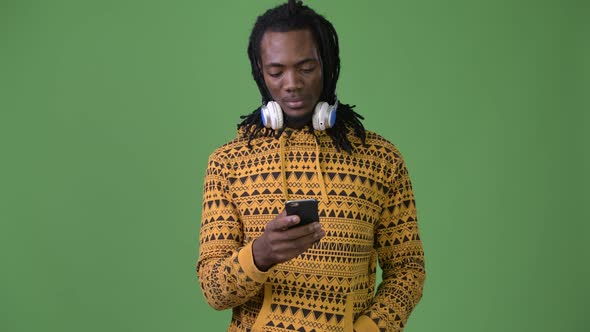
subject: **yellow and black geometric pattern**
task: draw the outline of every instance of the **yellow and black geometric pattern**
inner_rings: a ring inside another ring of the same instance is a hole
[[[336,150],[331,138],[324,132],[310,133],[306,128],[302,130],[286,130],[280,138],[262,137],[253,140],[251,150],[242,135],[219,148],[210,156],[204,186],[199,255],[197,270],[203,292],[210,305],[217,309],[233,308],[232,318],[228,331],[309,332],[334,331],[378,331],[401,331],[412,310],[421,298],[425,274],[423,249],[419,234],[414,197],[409,176],[401,155],[393,145],[377,134],[368,131],[365,147],[354,135],[348,135],[354,147],[352,154]],[[266,272],[259,271],[252,261],[251,242],[261,235],[267,223],[282,211],[286,199],[316,198],[319,202],[320,220],[326,235],[321,241],[296,258],[275,266]],[[383,270],[382,282],[375,293],[377,261]]]

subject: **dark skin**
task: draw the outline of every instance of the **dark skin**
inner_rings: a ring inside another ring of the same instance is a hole
[[[322,71],[320,59],[316,44],[310,30],[295,30],[287,32],[275,32],[267,31],[261,41],[261,64],[266,85],[274,100],[278,102],[284,113],[286,126],[293,128],[300,128],[309,123],[315,107],[320,97],[322,89]],[[264,233],[255,240],[252,247],[255,265],[262,271],[266,271],[275,265],[292,259],[304,252],[326,235],[320,223],[316,222],[301,226],[295,227],[300,221],[298,216],[287,216],[284,210],[266,225]]]
[[[273,99],[278,102],[284,113],[286,126],[294,128],[300,128],[309,123],[315,107],[321,95],[323,83],[321,60],[312,33],[308,30],[295,30],[286,32],[278,32],[266,31],[261,41],[261,66],[265,83]]]
[[[326,235],[319,222],[314,222],[306,225],[295,227],[301,220],[297,215],[287,216],[285,209],[266,225],[263,235],[255,240],[252,247],[255,264],[259,270],[266,271],[275,265],[292,259],[304,252],[315,243]]]

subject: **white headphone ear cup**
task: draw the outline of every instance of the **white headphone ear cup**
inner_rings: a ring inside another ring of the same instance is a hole
[[[279,129],[283,127],[283,115],[282,110],[279,104],[275,101],[271,101],[261,107],[261,114],[263,125],[268,128],[275,130]]]
[[[270,119],[270,113],[267,106],[265,105],[263,105],[260,109],[262,121],[264,126],[268,128],[272,127],[271,126]]]
[[[278,102],[274,101],[270,101],[267,105],[267,108],[269,112],[270,116],[270,124],[272,129],[275,130],[279,129],[283,127],[283,115],[282,110]]]
[[[312,117],[312,123],[315,130],[324,130],[329,127],[329,123],[328,112],[330,105],[326,102],[318,102],[314,110],[314,113]]]

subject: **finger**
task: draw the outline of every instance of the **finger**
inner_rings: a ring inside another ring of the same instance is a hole
[[[292,229],[293,230],[288,230],[293,233],[291,235],[294,237],[301,237],[306,236],[312,233],[320,231],[322,228],[320,222],[313,222],[308,224],[299,226]]]
[[[288,247],[294,247],[294,245],[288,243],[300,241],[300,239],[315,234],[318,239],[324,236],[325,234],[319,222],[316,222],[311,224],[295,227],[290,228],[286,230],[282,230],[273,232],[269,232],[267,235],[269,239],[273,244],[277,244],[286,243]]]
[[[325,235],[325,233],[321,228],[319,231],[307,235],[293,240],[281,240],[273,241],[271,248],[271,250],[274,254],[274,256],[278,262],[284,262],[294,258],[298,256],[306,251],[315,244],[319,242]],[[286,232],[276,232],[271,234],[273,235],[284,236]]]
[[[322,225],[318,222],[308,226],[312,226],[312,228],[313,232],[297,240],[300,241],[308,241],[312,244],[317,242],[323,238],[326,234],[321,226]]]
[[[266,229],[272,231],[284,231],[294,226],[300,222],[300,218],[296,215],[288,216],[287,217],[285,209],[280,214],[276,216],[274,220],[273,220],[267,224]]]
[[[316,222],[311,224],[293,228],[280,234],[283,241],[300,241],[311,238],[315,238],[316,241],[322,238],[325,234],[319,222]]]
[[[276,222],[282,230],[285,230],[296,225],[301,222],[300,221],[300,217],[296,215],[288,215],[287,216],[286,211],[282,210],[284,211],[276,217],[275,220]]]
[[[289,259],[294,257],[304,252],[315,243],[319,241],[325,234],[321,231],[319,232],[315,232],[298,238],[293,240],[288,240],[278,241],[273,244],[272,249],[275,253],[277,253],[284,259]]]

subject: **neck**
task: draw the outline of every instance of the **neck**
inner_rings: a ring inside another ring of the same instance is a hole
[[[312,114],[307,115],[300,117],[292,117],[285,114],[284,117],[285,122],[285,126],[294,129],[300,129],[307,125],[311,123]]]

